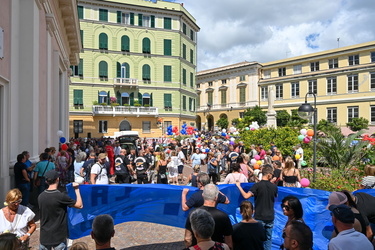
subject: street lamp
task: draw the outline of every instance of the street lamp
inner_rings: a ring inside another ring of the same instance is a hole
[[[316,98],[316,94],[312,92],[308,92],[305,96],[305,103],[301,105],[298,109],[298,115],[303,119],[309,119],[313,116],[314,133],[313,138],[313,182],[315,182],[316,178],[316,150],[317,122],[317,117]],[[313,107],[308,103],[307,102],[307,96],[309,95],[313,95],[314,99],[314,107]]]

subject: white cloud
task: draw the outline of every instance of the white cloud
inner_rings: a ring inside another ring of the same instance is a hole
[[[290,0],[190,0],[183,1],[179,0],[175,2],[183,2],[186,9],[197,19],[197,23],[201,29],[198,35],[198,70],[202,70],[221,66],[246,60],[251,61],[266,62],[330,49],[337,48],[337,38],[340,38],[340,47],[375,40],[375,29],[373,25],[373,14],[375,10],[375,0],[335,0],[331,1],[321,0],[306,0],[302,1]],[[310,36],[316,39],[309,39],[310,43],[305,39]]]

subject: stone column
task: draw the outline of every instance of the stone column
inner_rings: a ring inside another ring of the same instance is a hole
[[[277,128],[276,113],[276,112],[274,109],[275,94],[274,90],[274,86],[270,86],[268,92],[268,110],[266,116],[267,114],[267,127],[269,128],[274,127],[272,128]]]

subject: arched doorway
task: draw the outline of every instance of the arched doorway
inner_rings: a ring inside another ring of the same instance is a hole
[[[201,130],[201,117],[198,115],[197,115],[195,120],[196,122],[196,128],[199,130]]]
[[[130,121],[125,120],[121,121],[121,122],[119,126],[119,130],[122,131],[130,131],[131,129],[131,124],[128,122]]]
[[[208,115],[206,119],[207,119],[207,130],[212,131],[213,131],[214,127],[214,119],[212,115]]]
[[[223,118],[227,119],[228,121],[228,117],[227,114],[223,113],[221,114],[220,115],[220,119]]]

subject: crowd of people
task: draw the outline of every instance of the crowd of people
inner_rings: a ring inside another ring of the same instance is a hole
[[[66,207],[71,207],[79,209],[83,207],[79,186],[83,184],[121,184],[125,183],[187,185],[200,189],[187,199],[188,189],[183,189],[181,199],[182,211],[192,209],[186,222],[184,241],[187,249],[271,249],[275,213],[274,202],[278,195],[278,186],[291,187],[299,187],[301,163],[303,159],[303,148],[297,144],[293,151],[300,157],[284,156],[274,143],[270,143],[268,151],[261,145],[250,145],[250,151],[246,153],[243,142],[236,143],[214,138],[209,135],[202,135],[205,140],[198,141],[191,139],[179,141],[165,141],[165,139],[140,140],[129,152],[116,141],[103,138],[97,139],[73,139],[56,153],[55,147],[47,148],[39,155],[40,161],[33,163],[29,160],[30,154],[26,151],[18,155],[14,169],[16,188],[9,191],[6,200],[5,206],[0,214],[0,240],[6,238],[11,243],[11,234],[18,238],[22,246],[28,247],[29,238],[36,228],[30,197],[30,191],[37,192],[40,217],[40,249],[65,249],[68,235]],[[365,193],[352,194],[346,191],[332,193],[327,208],[332,212],[332,220],[335,227],[328,249],[350,249],[341,247],[354,243],[360,245],[363,250],[372,248],[375,213],[371,206],[375,204],[375,198]],[[298,197],[288,196],[282,200],[282,210],[288,219],[282,234],[285,249],[312,249],[313,243],[312,232],[303,219],[303,209]],[[215,208],[218,203],[229,204],[229,199],[216,188],[218,183],[235,184],[245,200],[240,204],[241,222],[232,226],[227,214]],[[107,230],[105,235],[99,234],[99,230],[104,230],[107,222],[113,229],[113,219],[108,216],[99,216],[94,221],[91,235],[97,244],[105,244],[109,248],[111,238],[114,234],[114,230]],[[72,181],[76,194],[76,200],[72,199],[60,189]],[[247,193],[240,184],[247,182],[255,182]],[[191,174],[184,176],[184,168],[191,168]],[[255,204],[246,200],[254,196]]]

